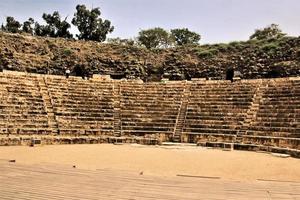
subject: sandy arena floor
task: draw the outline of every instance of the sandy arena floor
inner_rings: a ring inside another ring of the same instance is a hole
[[[287,181],[300,181],[300,159],[288,158],[281,158],[265,153],[261,153],[238,151],[226,151],[196,147],[190,147],[178,148],[130,145],[120,145],[102,144],[100,145],[69,145],[28,147],[24,146],[8,147],[0,147],[0,160],[9,159],[15,159],[17,163],[28,164],[34,164],[51,163],[63,165],[75,165],[80,169],[103,169],[122,170],[138,172],[143,172],[145,174],[161,176],[192,175],[195,176],[202,176],[219,177],[223,179],[250,181],[260,179]]]

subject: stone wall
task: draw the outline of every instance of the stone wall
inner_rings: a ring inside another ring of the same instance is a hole
[[[46,74],[62,75],[68,66],[74,75],[76,66],[80,66],[91,73],[95,74],[110,75],[110,74],[133,79],[139,78],[145,81],[159,81],[164,76],[174,80],[183,80],[193,78],[201,78],[224,79],[227,70],[232,68],[241,72],[244,79],[255,79],[271,77],[288,77],[300,75],[300,41],[299,37],[286,37],[275,40],[261,40],[263,41],[252,40],[241,42],[234,42],[227,44],[217,44],[180,47],[165,49],[148,50],[140,47],[91,42],[78,41],[55,38],[35,37],[26,35],[12,34],[0,32],[0,67],[9,70]]]

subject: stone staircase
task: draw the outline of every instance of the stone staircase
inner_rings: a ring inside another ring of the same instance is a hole
[[[246,134],[249,127],[254,120],[255,120],[257,112],[258,112],[260,103],[262,102],[262,97],[264,93],[268,87],[268,85],[266,81],[263,82],[261,79],[257,84],[257,88],[255,93],[253,96],[253,98],[251,106],[247,112],[247,115],[238,133],[237,132],[236,141],[237,143],[241,143],[243,141],[243,137],[242,136]]]
[[[190,93],[190,89],[191,85],[187,83],[186,82],[185,87],[183,93],[182,101],[180,107],[176,122],[173,137],[173,142],[177,142],[177,143],[181,142],[181,136],[183,129],[185,121],[187,108],[189,100]]]
[[[114,106],[114,136],[118,137],[122,136],[122,129],[121,116],[120,111],[121,113],[120,106],[120,98],[121,86],[119,82],[114,82],[113,94],[114,100],[113,104]]]
[[[52,99],[49,92],[47,88],[48,88],[47,83],[45,77],[38,77],[38,83],[39,89],[41,93],[45,109],[46,113],[47,113],[48,123],[49,128],[52,129],[52,133],[53,135],[57,135],[59,132],[58,121],[57,123],[56,117],[54,112],[53,107]]]

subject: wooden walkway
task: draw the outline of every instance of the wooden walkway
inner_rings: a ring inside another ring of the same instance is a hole
[[[125,199],[130,200],[142,200],[146,199],[157,200],[161,199],[170,200],[187,200],[212,199],[216,200],[229,199],[237,200],[248,199],[254,200],[258,199],[275,200],[293,200],[300,199],[300,182],[261,181],[243,182],[218,179],[179,176],[175,177],[159,177],[139,174],[134,172],[106,170],[85,170],[73,168],[72,166],[60,166],[47,164],[35,165],[24,165],[17,163],[10,163],[7,161],[0,161],[0,199],[5,200],[109,200]]]

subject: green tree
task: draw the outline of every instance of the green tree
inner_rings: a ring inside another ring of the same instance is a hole
[[[34,23],[35,23],[33,18],[29,18],[28,20],[24,22],[22,27],[22,31],[30,34],[33,35],[34,31],[34,26],[33,28]]]
[[[157,27],[158,28],[154,28],[140,31],[138,36],[137,39],[140,44],[144,45],[147,49],[160,48],[166,48],[172,45],[172,39],[167,31],[161,28]]]
[[[76,8],[76,14],[75,12],[74,17],[72,20],[72,24],[77,27],[80,33],[81,34],[77,35],[78,39],[86,40],[90,40],[102,42],[106,40],[106,38],[107,34],[113,32],[114,28],[109,20],[104,20],[100,17],[101,13],[99,8],[95,8],[91,10],[88,10],[85,5],[77,5]]]
[[[6,25],[4,25],[2,24],[1,28],[4,32],[5,31],[13,33],[18,33],[20,32],[21,24],[21,23],[15,20],[14,17],[8,16],[6,19]]]
[[[279,27],[279,25],[275,24],[271,24],[271,25],[266,27],[262,29],[256,29],[254,33],[250,37],[250,39],[255,39],[260,40],[276,38],[280,38],[286,35],[286,34],[282,32],[282,31]]]
[[[197,44],[198,44],[199,40],[200,42],[201,37],[198,33],[194,32],[191,31],[186,28],[183,28],[179,29],[172,29],[171,31],[171,35],[174,39],[177,45]]]
[[[66,38],[72,38],[73,36],[69,31],[71,25],[66,21],[67,19],[61,20],[61,16],[60,16],[59,12],[56,11],[52,14],[53,15],[44,13],[42,17],[46,23],[46,25],[41,25],[38,23],[35,24],[35,34],[39,36],[59,37]]]

